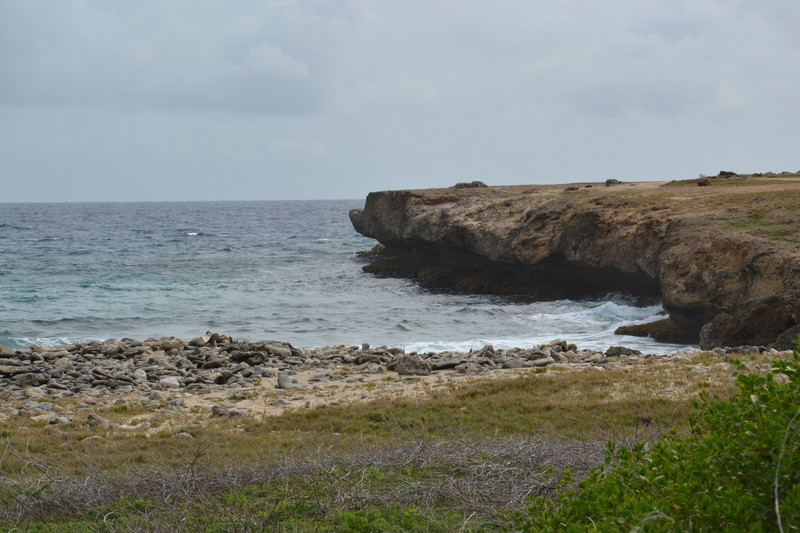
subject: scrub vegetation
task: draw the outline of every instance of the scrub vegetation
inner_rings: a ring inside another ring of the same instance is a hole
[[[695,501],[695,510],[686,512],[694,521],[704,505],[698,495],[676,494],[619,507],[610,507],[611,490],[625,492],[624,472],[648,473],[655,484],[659,475],[685,477],[682,465],[729,446],[713,476],[724,487],[723,498],[744,497],[746,488],[724,469],[740,461],[759,483],[775,473],[774,459],[783,459],[779,504],[784,506],[785,524],[799,524],[790,506],[799,493],[789,472],[799,472],[797,427],[786,424],[792,404],[796,413],[798,355],[767,373],[775,355],[752,355],[744,364],[706,351],[688,356],[644,359],[610,369],[541,369],[515,378],[469,383],[422,393],[414,397],[287,412],[280,416],[217,420],[197,413],[166,414],[145,405],[96,406],[108,420],[123,424],[147,418],[154,428],[148,432],[92,427],[88,418],[62,425],[49,425],[21,416],[4,421],[0,487],[0,528],[31,531],[497,531],[503,528],[536,530],[581,515],[591,502],[604,507],[606,516],[623,517],[629,530],[646,516],[634,513],[651,506],[670,518],[649,521],[663,530],[683,519],[677,509],[660,506],[674,501],[681,507]],[[759,431],[751,454],[738,432]],[[675,447],[710,438],[710,444],[685,451]],[[788,436],[781,456],[775,448],[777,433]],[[714,434],[723,419],[734,420],[723,435]],[[646,491],[648,484],[639,479],[636,492]],[[706,502],[716,502],[715,491],[705,494]],[[775,516],[762,518],[774,530]]]

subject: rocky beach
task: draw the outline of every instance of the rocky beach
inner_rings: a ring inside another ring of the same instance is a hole
[[[700,352],[692,347],[670,354],[645,354],[622,346],[612,347],[605,352],[586,350],[560,339],[534,347],[503,350],[488,345],[472,352],[407,353],[401,348],[338,345],[302,350],[283,342],[234,340],[222,334],[210,332],[191,340],[168,337],[139,340],[127,339],[59,346],[30,346],[14,350],[0,346],[0,385],[5,400],[0,407],[0,419],[21,415],[52,424],[87,423],[91,426],[109,426],[109,422],[98,413],[115,406],[133,405],[161,413],[186,413],[203,419],[279,415],[287,410],[342,405],[399,397],[422,398],[435,390],[472,381],[524,377],[548,371],[612,371],[648,362],[695,358]],[[716,348],[709,354],[723,362],[728,354],[779,356],[776,350],[762,346]],[[115,424],[112,429],[155,430],[145,414],[126,424]]]

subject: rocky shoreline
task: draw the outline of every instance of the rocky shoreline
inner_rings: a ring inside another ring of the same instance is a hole
[[[207,417],[247,417],[254,414],[273,415],[294,408],[307,408],[372,400],[383,397],[419,396],[438,386],[477,379],[493,379],[549,369],[606,371],[652,358],[688,357],[699,353],[691,347],[672,354],[652,355],[617,346],[604,351],[584,350],[561,339],[528,348],[498,349],[488,346],[469,352],[407,353],[401,348],[339,345],[300,350],[285,342],[236,340],[213,332],[188,341],[173,337],[152,338],[141,341],[128,338],[60,346],[29,346],[13,350],[0,346],[0,383],[4,400],[0,408],[0,420],[13,416],[25,415],[54,424],[74,422],[78,410],[89,410],[88,425],[112,425],[95,411],[97,406],[134,405],[168,413],[190,412]],[[761,345],[713,350],[713,354],[775,352]],[[146,416],[139,421],[116,429],[151,429]],[[72,398],[72,409],[60,405]]]
[[[739,175],[728,171],[715,178],[700,181],[620,183],[618,179],[596,184],[492,186],[462,183],[450,188],[371,192],[363,209],[351,210],[350,219],[357,232],[377,240],[382,245],[364,271],[385,275],[415,276],[425,281],[473,293],[524,294],[541,300],[590,298],[618,292],[662,301],[669,318],[625,332],[651,337],[662,342],[697,344],[707,349],[729,345],[770,345],[780,350],[790,349],[800,330],[800,179],[800,173]]]

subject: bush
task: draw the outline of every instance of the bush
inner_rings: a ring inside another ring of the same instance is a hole
[[[639,443],[628,450],[609,443],[605,461],[574,488],[565,489],[554,501],[536,496],[526,515],[519,515],[507,529],[514,531],[637,531],[753,531],[798,531],[800,526],[800,385],[800,338],[789,360],[775,362],[767,376],[739,371],[736,378],[739,391],[726,401],[712,400],[704,394],[696,405],[699,411],[688,435],[680,436],[674,432],[659,441],[649,450]],[[565,487],[572,482],[568,471],[563,481]]]

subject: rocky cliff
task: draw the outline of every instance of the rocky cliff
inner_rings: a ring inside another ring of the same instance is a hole
[[[371,192],[364,207],[349,214],[356,230],[386,246],[375,261],[364,268],[370,272],[417,276],[424,280],[471,292],[532,295],[541,299],[594,297],[616,291],[662,300],[669,319],[632,330],[665,340],[701,343],[702,347],[750,345],[772,345],[785,350],[800,330],[800,177],[790,173],[742,176],[723,174],[716,178],[699,181],[592,184],[586,183],[552,186],[458,187],[439,189]]]

